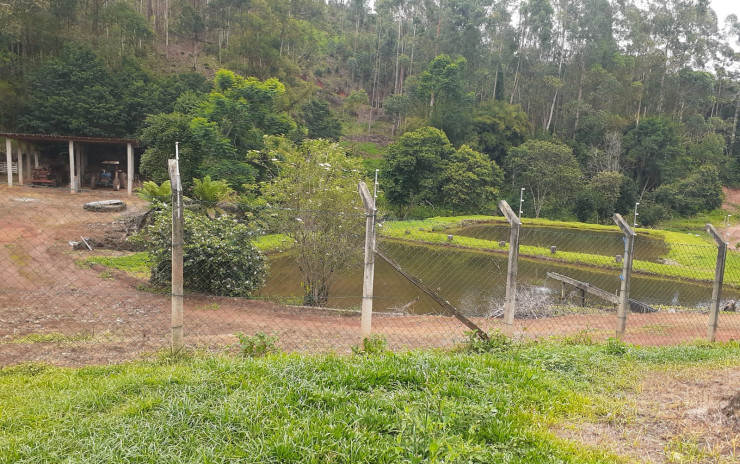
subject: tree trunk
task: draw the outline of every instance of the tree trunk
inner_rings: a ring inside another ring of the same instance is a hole
[[[400,59],[400,51],[401,35],[402,21],[399,19],[397,35],[396,56],[394,78],[395,76],[394,89],[394,93],[399,94],[398,86],[399,88],[400,69],[399,65]]]
[[[738,117],[740,112],[740,92],[738,92],[735,97],[736,103],[736,108],[735,110],[732,131],[730,141],[730,153],[733,153],[736,135],[738,121]]]

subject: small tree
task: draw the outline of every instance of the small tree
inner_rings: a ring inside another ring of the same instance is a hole
[[[528,193],[532,196],[535,212],[535,217],[539,218],[542,208],[546,201],[565,201],[571,197],[578,187],[582,177],[581,171],[570,147],[560,143],[537,140],[530,140],[518,147],[511,149],[508,164],[514,183],[518,186],[526,187]]]
[[[301,117],[306,128],[308,138],[315,139],[321,138],[338,141],[342,131],[341,121],[331,112],[328,102],[321,100],[312,100],[301,108]]]
[[[434,200],[438,197],[440,180],[444,162],[448,160],[455,151],[446,136],[441,130],[430,127],[423,127],[414,131],[405,133],[398,140],[387,147],[382,168],[384,191],[386,197],[390,204],[398,208],[399,216],[405,217],[413,206]]]
[[[503,182],[503,172],[496,163],[490,160],[484,155],[471,149],[467,145],[463,145],[460,149],[454,152],[444,166],[441,178],[440,189],[443,197],[442,202],[458,210],[474,211],[479,210],[492,200],[493,200]]]
[[[360,159],[348,158],[337,144],[321,140],[309,140],[297,147],[283,137],[268,137],[266,141],[270,158],[279,160],[279,174],[272,182],[263,187],[263,198],[276,209],[267,209],[267,220],[277,232],[284,233],[295,241],[294,256],[304,280],[304,304],[310,306],[326,306],[331,286],[344,270],[361,258],[363,250],[364,230],[364,218],[357,189],[363,171]]]

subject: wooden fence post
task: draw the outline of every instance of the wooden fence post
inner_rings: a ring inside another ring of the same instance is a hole
[[[503,213],[509,223],[511,228],[506,291],[504,310],[504,326],[503,333],[510,338],[513,334],[513,326],[516,309],[516,282],[518,271],[519,239],[519,234],[521,222],[505,200],[499,201],[499,208]]]
[[[634,241],[636,234],[630,227],[620,214],[615,213],[612,218],[625,235],[624,240],[625,244],[622,275],[620,275],[621,283],[617,313],[616,338],[622,337],[626,329],[626,319],[630,303],[629,299],[630,285],[630,281],[633,261]]]
[[[171,266],[172,270],[171,281],[171,346],[173,353],[177,353],[183,349],[183,300],[184,296],[183,285],[183,211],[182,188],[179,170],[179,163],[177,159],[169,159],[168,164],[169,175],[171,184],[172,202],[172,261]]]
[[[374,281],[375,241],[375,226],[376,214],[375,201],[364,182],[360,182],[358,186],[359,193],[363,201],[366,217],[366,227],[364,265],[363,294],[361,317],[360,340],[361,346],[365,339],[370,337],[372,328],[373,295]]]
[[[708,327],[707,337],[710,342],[714,342],[716,338],[716,333],[718,325],[719,307],[721,296],[728,244],[711,224],[706,224],[706,229],[718,245],[718,251],[714,282],[712,295],[712,299],[710,307]]]

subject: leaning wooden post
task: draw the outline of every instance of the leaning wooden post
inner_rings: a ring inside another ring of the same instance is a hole
[[[510,243],[507,278],[505,303],[504,308],[504,327],[503,331],[504,335],[511,337],[513,334],[513,326],[516,309],[516,282],[518,271],[519,237],[521,222],[505,200],[499,201],[499,207],[502,212],[511,226]]]
[[[183,300],[184,296],[183,285],[183,212],[182,189],[179,171],[179,163],[177,159],[169,159],[168,163],[169,175],[171,184],[172,202],[172,261],[171,266],[172,270],[171,279],[171,346],[174,354],[183,349]]]
[[[718,251],[714,282],[709,317],[707,337],[710,342],[714,342],[716,338],[716,333],[718,325],[719,306],[720,300],[727,254],[728,244],[711,224],[706,224],[706,229],[718,245]]]
[[[629,307],[629,303],[630,281],[632,269],[633,259],[634,241],[636,234],[630,227],[620,214],[615,213],[613,219],[625,235],[624,242],[625,244],[622,275],[620,275],[621,283],[617,315],[617,321],[616,334],[617,338],[621,337],[624,333],[626,329],[626,320]]]
[[[366,217],[366,229],[364,267],[363,293],[360,336],[361,334],[361,344],[370,336],[372,325],[372,316],[374,277],[375,243],[375,226],[376,214],[375,201],[364,182],[360,182],[358,186],[359,193],[363,201]]]

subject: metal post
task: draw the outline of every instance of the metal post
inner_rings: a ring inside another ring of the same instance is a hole
[[[635,203],[634,216],[633,225],[633,229],[637,229],[636,228],[638,224],[637,221],[637,217],[639,214],[637,211],[637,207],[638,207],[640,203],[638,202]]]
[[[725,218],[725,237],[727,241],[729,238],[729,225],[731,214],[727,214]]]
[[[372,323],[374,276],[375,240],[375,222],[376,216],[375,199],[370,194],[369,190],[364,182],[360,182],[358,186],[359,193],[363,202],[366,215],[365,259],[364,264],[363,295],[361,316],[360,341],[361,345],[370,335],[372,330]]]
[[[714,342],[716,338],[716,333],[718,325],[719,307],[721,296],[728,244],[721,236],[711,224],[706,224],[706,229],[718,245],[718,252],[713,289],[712,295],[712,299],[710,307],[707,337],[710,342]]]
[[[507,278],[505,303],[504,308],[504,327],[503,331],[504,335],[511,337],[513,334],[513,327],[516,309],[516,282],[518,271],[519,237],[521,222],[505,200],[499,201],[499,207],[509,223],[511,228]]]
[[[183,349],[183,300],[184,296],[183,287],[183,223],[182,190],[178,160],[169,159],[168,164],[169,175],[171,184],[172,202],[172,271],[171,278],[172,282],[171,297],[171,346],[174,354]]]
[[[523,202],[523,194],[525,190],[525,187],[522,187],[520,191],[520,195],[519,214],[519,218],[521,221]]]
[[[636,234],[629,226],[620,214],[615,213],[613,219],[625,235],[624,240],[625,245],[622,274],[620,275],[621,283],[617,313],[617,318],[616,335],[618,338],[622,336],[626,329],[626,320],[629,307],[629,302],[630,282],[633,259],[634,241]]]

